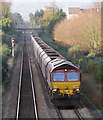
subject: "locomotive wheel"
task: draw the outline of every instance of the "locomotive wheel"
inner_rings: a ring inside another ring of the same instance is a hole
[[[52,103],[54,99],[53,98],[53,94],[51,92],[51,101]]]
[[[82,108],[82,103],[81,96],[80,98],[74,99],[70,102],[74,102],[72,103],[74,107],[78,108]]]
[[[51,100],[58,100],[60,97],[57,95],[52,93],[51,96]]]

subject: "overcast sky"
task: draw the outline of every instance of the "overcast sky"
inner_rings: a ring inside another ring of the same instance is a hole
[[[51,1],[60,2],[89,2],[100,1],[102,0],[10,0],[13,2],[53,2]]]
[[[92,2],[96,1],[98,0],[9,0],[12,2],[11,11],[14,12],[18,12],[22,15],[25,20],[27,20],[29,15],[29,13],[35,13],[36,10],[43,9],[44,7],[45,6],[50,5],[51,2],[55,2],[55,3],[58,7],[63,9],[64,11],[65,12],[66,12],[68,7],[79,7],[84,8],[90,5]]]

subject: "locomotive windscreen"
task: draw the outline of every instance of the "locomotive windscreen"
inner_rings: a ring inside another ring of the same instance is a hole
[[[77,72],[69,72],[68,71],[67,76],[68,81],[78,81],[79,77],[79,73]]]
[[[56,81],[64,81],[64,73],[62,72],[57,72],[53,74],[53,80]]]

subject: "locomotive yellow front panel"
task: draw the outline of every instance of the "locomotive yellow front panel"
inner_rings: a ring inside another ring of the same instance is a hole
[[[52,82],[52,93],[56,93],[55,94],[64,96],[66,93],[69,97],[69,95],[73,95],[79,93],[80,93],[80,82],[78,81],[76,82]]]

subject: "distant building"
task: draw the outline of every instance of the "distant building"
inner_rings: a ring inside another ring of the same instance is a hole
[[[78,13],[82,10],[78,7],[70,7],[69,9],[68,7],[67,14],[67,19],[70,19],[74,17],[78,17]]]
[[[80,12],[84,13],[89,12],[99,12],[101,10],[99,8],[95,8],[85,9],[81,9],[78,7],[70,7],[69,9],[68,7],[67,14],[67,19],[72,19],[70,18],[78,17],[78,16]]]

